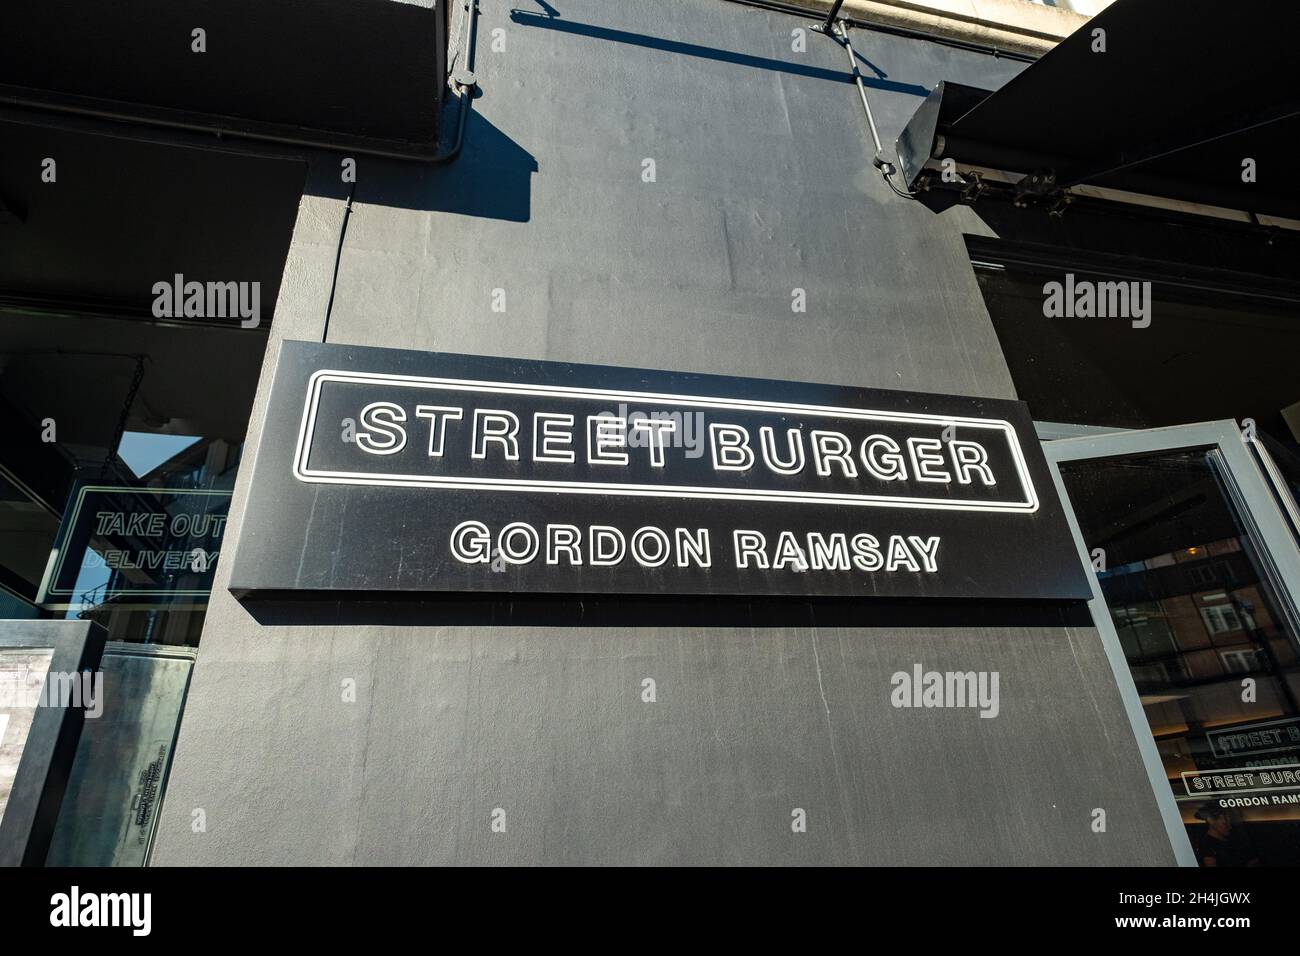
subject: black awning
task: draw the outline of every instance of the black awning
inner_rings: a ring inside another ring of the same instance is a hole
[[[1300,140],[1300,98],[1294,76],[1300,32],[1300,5],[1272,0],[1243,0],[1230,4],[1207,0],[1118,0],[995,93],[941,83],[914,116],[898,141],[898,156],[909,186],[916,184],[927,160],[948,156],[960,164],[990,167],[1015,173],[1041,173],[1036,183],[1051,189],[1090,185],[1289,218],[1300,218],[1300,181],[1293,163]],[[1255,182],[1243,182],[1243,161],[1255,160]]]
[[[448,0],[131,0],[125,3],[76,0],[4,0],[4,23],[0,30],[0,104],[170,126],[424,159],[434,153],[447,68]]]

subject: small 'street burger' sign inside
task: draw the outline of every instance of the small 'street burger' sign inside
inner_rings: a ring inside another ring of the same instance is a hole
[[[282,349],[232,577],[236,593],[276,590],[825,595],[1083,599],[1089,592],[1023,404],[1015,402],[543,362],[288,342]]]

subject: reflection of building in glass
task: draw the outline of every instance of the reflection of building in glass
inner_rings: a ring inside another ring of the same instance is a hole
[[[1258,856],[1267,862],[1287,862],[1300,848],[1300,785],[1244,778],[1242,792],[1225,792],[1210,800],[1189,788],[1188,773],[1205,782],[1213,771],[1250,773],[1264,767],[1300,767],[1300,712],[1296,700],[1298,665],[1295,641],[1279,613],[1274,592],[1261,576],[1257,557],[1217,483],[1212,455],[1186,453],[1167,459],[1139,459],[1074,466],[1064,472],[1089,534],[1117,563],[1098,573],[1103,591],[1182,817],[1202,855],[1205,841],[1230,841],[1220,846],[1219,865],[1248,854],[1237,848],[1258,840]]]

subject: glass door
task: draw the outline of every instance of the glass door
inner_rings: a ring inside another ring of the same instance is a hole
[[[1233,421],[1114,433],[1045,442],[1044,449],[1062,497],[1070,504],[1072,528],[1084,562],[1093,569],[1093,616],[1111,659],[1180,863],[1208,866],[1300,865],[1300,556],[1286,520]]]

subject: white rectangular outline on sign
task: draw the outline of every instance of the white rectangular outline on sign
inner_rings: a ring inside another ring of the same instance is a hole
[[[882,412],[844,408],[560,386],[518,385],[496,382],[343,371],[317,370],[310,378],[293,466],[294,478],[307,483],[400,487],[404,486],[613,495],[834,504],[881,507],[1033,514],[1040,505],[1014,428],[1008,421],[912,413]],[[1027,493],[1023,502],[991,502],[814,492],[781,492],[744,489],[723,489],[688,486],[671,487],[594,482],[512,479],[484,479],[311,470],[306,467],[322,385],[328,381],[350,384],[374,384],[413,388],[430,387],[453,391],[592,399],[599,398],[673,406],[722,408],[742,411],[795,412],[806,415],[904,423],[958,425],[1004,432],[1017,468],[1019,481]]]
[[[1206,736],[1210,743],[1213,756],[1221,759],[1248,758],[1263,754],[1291,750],[1300,750],[1300,741],[1280,746],[1228,753],[1219,751],[1218,738],[1231,735],[1235,735],[1279,724],[1295,724],[1300,718],[1293,716],[1278,719],[1242,725],[1221,730],[1208,730]]]
[[[1218,775],[1227,776],[1248,772],[1258,774],[1262,772],[1274,772],[1278,770],[1300,770],[1300,763],[1293,763],[1258,767],[1225,768],[1218,770],[1196,771],[1181,771],[1180,775],[1188,795],[1197,798],[1215,797],[1240,793],[1264,793],[1300,789],[1300,783],[1233,789],[1204,791],[1195,794],[1189,784],[1189,778]]]

